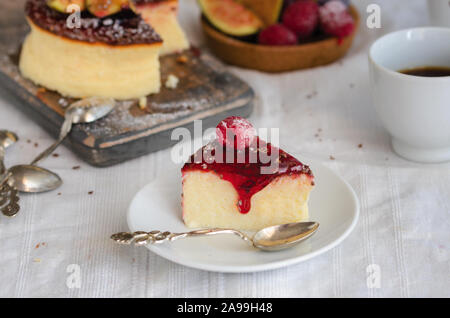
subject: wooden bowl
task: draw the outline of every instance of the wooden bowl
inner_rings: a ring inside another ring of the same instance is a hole
[[[296,70],[310,68],[331,63],[339,59],[347,53],[351,46],[359,24],[360,19],[357,11],[352,5],[349,10],[355,21],[355,29],[352,34],[342,39],[331,37],[318,41],[291,46],[268,46],[245,42],[235,38],[225,35],[210,25],[203,16],[201,20],[207,43],[213,54],[225,62],[236,66],[268,72],[279,72]]]

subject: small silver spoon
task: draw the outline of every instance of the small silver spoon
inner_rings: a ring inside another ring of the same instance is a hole
[[[176,233],[156,231],[146,232],[140,231],[132,233],[123,232],[112,235],[110,238],[118,244],[129,245],[133,243],[137,246],[142,246],[150,244],[156,244],[168,241],[172,241],[183,238],[220,234],[234,234],[250,244],[254,247],[266,251],[275,251],[289,248],[311,237],[318,229],[320,223],[314,222],[299,222],[267,227],[257,232],[252,238],[240,231],[229,229],[205,229],[182,233]]]
[[[40,161],[48,157],[63,141],[71,131],[73,124],[86,123],[90,123],[98,120],[104,117],[114,109],[115,105],[115,100],[111,98],[106,98],[93,97],[89,98],[83,99],[72,104],[65,110],[65,119],[61,128],[60,135],[56,142],[44,151],[33,160],[30,165],[35,165]]]
[[[28,165],[18,165],[12,167],[8,170],[10,174],[7,184],[14,187],[21,192],[32,193],[37,193],[50,191],[55,189],[62,185],[62,179],[56,174],[46,169],[40,167]]]
[[[1,178],[2,180],[0,190],[2,197],[1,202],[6,203],[8,198],[10,203],[18,203],[17,190],[24,192],[36,192],[48,191],[60,186],[62,182],[60,178],[55,174],[45,169],[33,166],[19,166],[10,167],[7,174]],[[0,131],[0,175],[3,175],[6,171],[3,164],[4,150],[18,140],[18,138],[13,132],[5,131]],[[14,216],[19,210],[17,209],[9,209],[8,216]],[[5,184],[6,179],[8,179],[8,183]]]
[[[105,98],[93,97],[80,100],[70,105],[66,110],[65,115],[65,119],[61,128],[59,137],[56,142],[40,154],[28,165],[19,165],[9,168],[7,174],[0,183],[1,186],[6,180],[10,186],[15,188],[22,192],[26,192],[39,193],[53,190],[59,187],[62,183],[62,179],[56,174],[48,170],[35,166],[38,162],[46,158],[60,145],[70,132],[73,124],[84,123],[90,123],[102,118],[111,112],[115,106],[115,100],[111,98]]]

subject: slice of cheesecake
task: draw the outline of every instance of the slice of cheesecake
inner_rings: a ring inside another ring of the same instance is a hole
[[[130,10],[123,10],[118,13],[102,19],[96,17],[85,11],[81,12],[81,23],[79,28],[72,28],[67,24],[68,15],[54,10],[46,5],[46,0],[28,0],[25,8],[27,20],[32,30],[23,44],[19,66],[23,76],[31,80],[37,84],[58,92],[65,96],[80,98],[95,96],[123,99],[139,98],[160,91],[160,75],[159,54],[163,42],[160,36],[141,17]]]
[[[310,168],[280,149],[255,137],[251,145],[243,149],[230,149],[218,140],[213,141],[196,152],[182,168],[182,179],[183,197],[182,201],[183,219],[187,226],[193,228],[230,228],[244,230],[258,230],[268,226],[308,220],[308,198],[314,184],[314,178]],[[245,160],[237,161],[238,153],[244,151]],[[235,152],[228,158],[235,158],[234,162],[225,160],[230,151]],[[262,153],[270,156],[272,161],[262,160]],[[219,149],[221,154],[217,155]]]
[[[184,50],[189,47],[189,43],[182,29],[177,20],[178,6],[178,0],[134,0],[134,5],[137,12],[140,13],[144,20],[154,28],[164,41],[160,54],[164,55]]]

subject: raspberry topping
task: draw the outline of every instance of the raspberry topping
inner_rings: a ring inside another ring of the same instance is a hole
[[[287,7],[282,17],[282,21],[285,26],[291,30],[301,39],[307,38],[312,35],[316,28],[318,24],[319,18],[319,7],[317,3],[311,0],[306,0],[304,1],[298,1],[291,4]]]
[[[297,41],[296,35],[290,30],[281,24],[274,24],[261,31],[259,37],[259,43],[265,45],[296,45]]]
[[[224,146],[240,150],[244,149],[249,146],[252,142],[256,134],[255,130],[251,123],[244,118],[235,116],[231,116],[221,121],[216,128],[216,132],[219,142]]]
[[[319,10],[321,27],[324,33],[341,38],[345,37],[349,35],[353,32],[355,25],[354,19],[349,13],[345,4],[338,0],[332,0],[323,5]]]

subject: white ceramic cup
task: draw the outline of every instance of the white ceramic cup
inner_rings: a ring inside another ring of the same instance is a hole
[[[450,76],[444,77],[423,77],[407,75],[397,72],[401,70],[427,66],[437,66],[450,67],[450,28],[425,27],[399,31],[388,34],[378,39],[372,46],[369,54],[370,74],[373,102],[379,116],[384,126],[392,137],[392,144],[395,152],[406,159],[422,162],[442,162],[450,160]]]
[[[450,0],[428,0],[428,6],[430,18],[432,25],[437,26],[447,27],[450,28]]]

